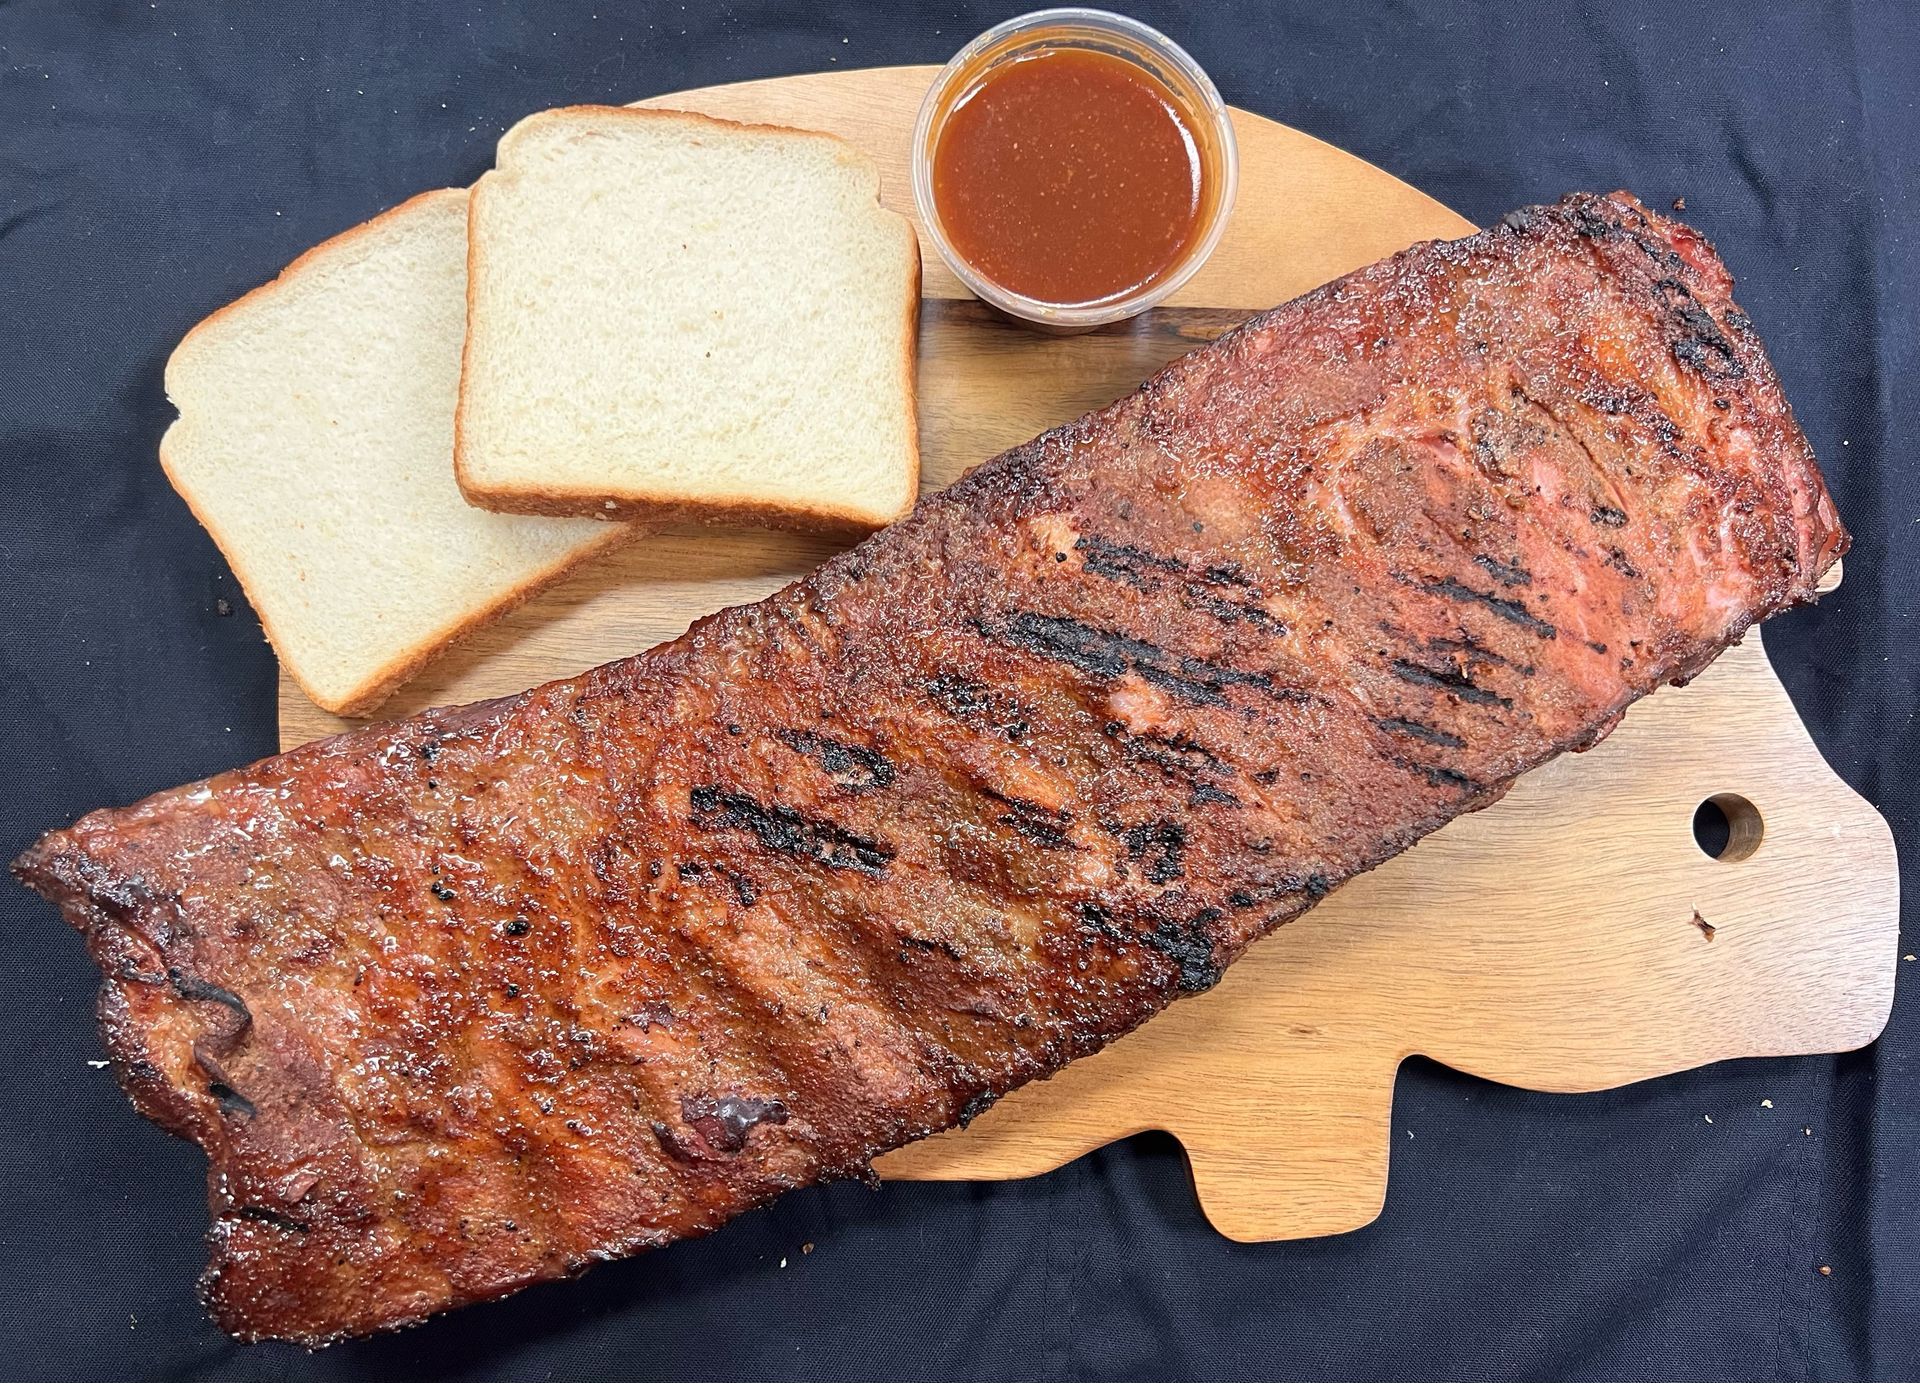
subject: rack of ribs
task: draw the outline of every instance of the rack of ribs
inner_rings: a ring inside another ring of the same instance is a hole
[[[213,1222],[205,1298],[229,1331],[315,1343],[397,1325],[712,1229],[788,1189],[868,1172],[877,1154],[973,1118],[1001,1095],[1121,1036],[1182,995],[1204,990],[1258,937],[1562,751],[1593,745],[1642,694],[1693,675],[1758,619],[1807,599],[1848,540],[1727,272],[1701,236],[1618,193],[1526,209],[1465,240],[1420,245],[1267,313],[1166,368],[1125,399],[990,460],[900,522],[759,604],[715,613],[666,646],[518,696],[355,730],[52,832],[14,865],[84,933],[104,976],[99,1012],[118,1078],[143,1113],[207,1150]]]

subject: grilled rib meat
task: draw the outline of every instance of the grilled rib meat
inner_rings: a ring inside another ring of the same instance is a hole
[[[15,865],[82,930],[105,975],[100,1012],[119,1078],[143,1113],[207,1148],[215,1219],[206,1297],[228,1330],[314,1342],[387,1327],[710,1229],[791,1187],[864,1172],[877,1153],[968,1119],[1000,1095],[1122,1035],[1179,995],[1207,988],[1248,943],[1560,751],[1590,746],[1646,691],[1694,673],[1756,620],[1803,599],[1848,541],[1726,273],[1703,239],[1619,194],[1519,212],[1488,233],[1413,249],[1279,308],[1171,366],[1128,398],[990,461],[900,523],[764,602],[705,618],[674,644],[526,694],[345,734],[51,833]]]

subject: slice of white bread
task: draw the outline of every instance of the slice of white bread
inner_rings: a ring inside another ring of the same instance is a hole
[[[920,256],[912,223],[878,205],[878,169],[847,142],[822,133],[729,122],[687,112],[583,106],[536,113],[501,139],[496,167],[473,188],[468,322],[455,451],[460,487],[474,503],[506,512],[718,519],[831,530],[875,528],[903,516],[918,494],[918,456],[913,380]]]
[[[211,316],[188,334],[167,363],[164,387],[180,414],[161,441],[161,462],[171,482],[216,541],[245,590],[283,664],[318,705],[343,716],[368,713],[448,643],[631,531],[621,524],[494,515],[468,505],[454,481],[450,459],[465,315],[468,193],[447,189],[424,194],[307,252],[275,280]]]

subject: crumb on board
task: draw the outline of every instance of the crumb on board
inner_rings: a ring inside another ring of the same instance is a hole
[[[1673,200],[1672,207],[1677,212],[1684,212],[1687,208],[1686,200],[1684,196],[1678,196]]]
[[[1703,1116],[1706,1123],[1711,1124],[1714,1122],[1712,1117],[1709,1113]]]
[[[1763,1098],[1760,1102],[1760,1107],[1766,1109],[1773,1109],[1773,1103],[1770,1098]]]
[[[802,1244],[801,1251],[803,1255],[810,1255],[814,1250],[814,1244],[810,1241]]]
[[[1824,1264],[1818,1265],[1818,1271],[1820,1275],[1828,1277],[1832,1276],[1832,1269],[1830,1265]]]
[[[788,1265],[788,1258],[783,1256],[779,1262],[779,1267],[784,1270]]]
[[[85,1063],[91,1068],[97,1070],[104,1069],[110,1065],[109,1060],[99,1059],[90,1059]]]
[[[1708,922],[1697,909],[1692,912],[1692,923],[1701,933],[1706,941],[1710,941],[1714,939],[1717,929],[1714,925]]]

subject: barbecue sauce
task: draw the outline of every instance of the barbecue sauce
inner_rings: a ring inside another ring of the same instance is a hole
[[[1109,54],[1080,48],[1051,48],[993,66],[962,88],[944,115],[932,157],[932,190],[942,227],[955,250],[981,275],[1015,294],[1050,304],[1091,304],[1125,297],[1176,270],[1201,236],[1208,174],[1216,156],[1198,132],[1207,128],[1175,93],[1139,66]]]

